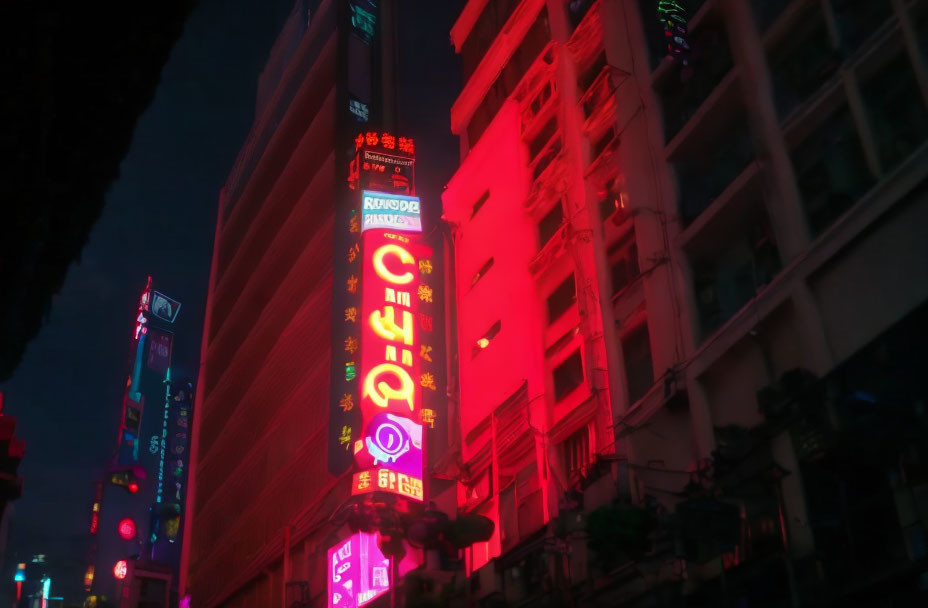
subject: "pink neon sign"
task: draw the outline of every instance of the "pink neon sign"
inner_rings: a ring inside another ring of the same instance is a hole
[[[358,532],[329,549],[327,555],[328,579],[328,591],[327,608],[357,608],[365,605],[390,589],[390,560],[383,555],[377,546],[376,535]]]

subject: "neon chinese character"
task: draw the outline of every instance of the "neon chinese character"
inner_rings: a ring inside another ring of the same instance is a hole
[[[420,385],[424,388],[428,388],[432,390],[437,390],[435,383],[435,379],[433,373],[426,372],[421,375],[420,381]]]
[[[420,356],[424,361],[432,362],[431,354],[432,350],[432,346],[420,345]]]
[[[357,338],[353,337],[348,337],[345,341],[345,346],[344,350],[350,354],[354,354],[359,348],[359,344]]]
[[[355,247],[356,246],[354,246],[349,249],[347,256],[347,261],[350,263],[354,261],[358,256],[358,253]]]
[[[412,154],[415,152],[414,142],[412,138],[400,137],[398,141],[400,151]]]
[[[340,400],[339,404],[343,411],[346,412],[352,410],[354,407],[353,399],[353,395],[349,393],[345,393]]]
[[[344,313],[346,322],[357,322],[358,311],[357,307],[352,306],[345,309]]]
[[[347,451],[349,446],[351,439],[352,428],[346,425],[342,427],[341,432],[338,439],[340,444],[345,445]]]
[[[374,146],[378,145],[379,139],[378,134],[372,131],[366,132],[366,141],[367,145]]]
[[[426,285],[419,285],[417,292],[419,299],[424,302],[432,302],[433,291],[432,288]]]
[[[347,288],[348,292],[353,294],[357,292],[358,280],[357,276],[351,275],[347,280]]]
[[[352,361],[345,364],[345,375],[346,381],[351,381],[355,379],[357,375],[357,372],[355,362]]]
[[[420,313],[419,315],[420,325],[423,331],[429,332],[433,332],[433,318],[432,316]]]
[[[355,145],[356,150],[360,148],[364,143],[365,139],[363,134],[359,133],[354,139]]]
[[[423,424],[428,424],[430,428],[434,428],[435,415],[435,411],[431,409],[421,409],[420,412],[420,422]]]
[[[396,137],[388,133],[383,133],[381,137],[381,143],[384,148],[391,149],[395,149],[396,143]]]
[[[357,489],[362,490],[369,488],[371,484],[371,476],[369,471],[366,471],[359,474],[358,478]]]
[[[349,233],[357,233],[361,232],[361,223],[359,215],[353,215],[349,221]]]
[[[433,269],[432,265],[431,260],[425,259],[427,260],[419,260],[419,269],[421,274],[431,274]]]

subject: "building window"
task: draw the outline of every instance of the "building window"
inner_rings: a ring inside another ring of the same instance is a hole
[[[853,119],[848,108],[845,104],[830,116],[790,154],[801,195],[813,234],[819,234],[855,203],[874,184],[874,179],[866,163]]]
[[[770,70],[775,104],[778,114],[781,118],[786,116],[822,86],[837,70],[842,60],[841,54],[832,44],[820,3],[809,5],[790,33],[786,48],[773,54],[770,60]]]
[[[485,130],[509,96],[515,89],[528,69],[551,39],[546,7],[544,8],[493,84],[476,110],[467,127],[468,145],[473,149]]]
[[[653,368],[648,327],[646,322],[637,326],[624,336],[621,341],[624,357],[629,404],[633,404],[642,398],[648,391],[654,383]]]
[[[637,247],[634,237],[634,233],[630,232],[627,236],[611,247],[608,253],[611,267],[612,294],[615,295],[629,285],[640,276]]]
[[[563,222],[563,209],[559,200],[554,206],[541,220],[538,225],[539,241],[539,249],[543,248],[557,232],[560,228]]]
[[[475,286],[479,281],[489,270],[493,266],[494,262],[494,258],[490,257],[481,267],[475,274],[472,279],[471,287]]]
[[[777,246],[765,214],[751,224],[736,231],[740,236],[710,257],[704,257],[694,261],[694,287],[704,337],[709,334],[735,314],[775,277],[781,268]]]
[[[481,196],[474,204],[472,208],[471,219],[475,217],[478,212],[488,200],[490,196],[490,191],[486,190]]]
[[[587,68],[583,72],[578,79],[578,84],[581,90],[585,92],[596,79],[602,71],[608,64],[604,49]]]
[[[587,470],[591,462],[590,449],[590,440],[589,427],[585,425],[580,429],[574,433],[563,442],[561,447],[565,473],[570,478],[583,473]]]
[[[563,281],[560,285],[551,292],[546,301],[548,316],[548,322],[552,323],[565,313],[576,301],[576,290],[574,276],[572,273],[568,278]]]
[[[737,112],[732,112],[722,127],[709,135],[693,150],[689,151],[674,163],[679,189],[680,210],[685,224],[689,224],[705,210],[730,184],[747,166],[754,156],[754,152],[750,132],[743,109],[739,108]]]
[[[537,156],[555,133],[557,129],[557,121],[556,116],[552,116],[544,126],[528,145],[529,159],[530,163],[534,161]]]
[[[849,52],[853,52],[893,14],[891,2],[887,0],[831,0],[831,2],[842,41],[842,46]]]
[[[489,346],[494,337],[498,334],[501,329],[501,321],[498,320],[477,340],[472,349],[472,358],[477,355]]]
[[[582,360],[579,348],[553,369],[553,373],[555,401],[560,401],[576,389],[583,381],[583,371]]]
[[[518,4],[520,0],[495,0],[487,3],[461,46],[462,72],[464,83],[468,80]]]
[[[684,126],[718,85],[733,66],[732,58],[724,27],[717,21],[702,25],[690,35],[691,50],[685,72],[687,76],[686,82],[681,84],[684,69],[680,63],[662,79],[656,90],[663,110],[665,139],[668,143]]]
[[[890,171],[911,155],[928,137],[928,116],[911,65],[905,52],[899,52],[888,62],[873,70],[873,75],[862,82],[861,91],[869,117],[884,173]]]

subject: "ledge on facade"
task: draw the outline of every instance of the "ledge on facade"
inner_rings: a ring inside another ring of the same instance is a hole
[[[688,399],[683,380],[675,370],[669,370],[662,377],[658,379],[649,391],[616,420],[617,438],[626,437],[648,422],[657,412],[665,407],[687,404]]]
[[[669,161],[673,161],[688,148],[704,146],[706,132],[719,129],[724,129],[731,118],[730,110],[743,102],[740,88],[738,84],[740,80],[740,66],[735,64],[726,74],[672,138],[665,147],[665,158]]]
[[[537,279],[543,272],[547,268],[556,260],[566,253],[566,232],[567,224],[563,224],[545,245],[529,262],[529,269],[533,277]]]
[[[599,15],[601,0],[595,0],[588,9],[586,13],[569,38],[567,46],[576,63],[581,64],[594,55],[598,49],[602,47],[603,39],[603,26]]]
[[[569,183],[568,176],[569,171],[564,160],[565,154],[563,148],[538,177],[534,181],[524,203],[525,209],[530,212],[546,200],[559,200],[566,191]],[[559,139],[556,135],[551,141]],[[544,154],[543,150],[539,155]]]
[[[629,74],[618,68],[606,64],[593,82],[578,101],[578,105],[586,116],[587,115],[586,107],[591,104],[592,108],[584,122],[583,129],[586,136],[591,136],[595,133],[602,131],[606,125],[615,120],[617,109],[617,101],[614,93]],[[614,81],[618,78],[619,82]]]

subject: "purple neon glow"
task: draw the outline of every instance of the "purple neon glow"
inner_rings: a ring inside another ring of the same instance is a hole
[[[390,562],[377,547],[376,535],[358,532],[328,550],[327,563],[329,570],[327,608],[360,608],[390,589]]]

